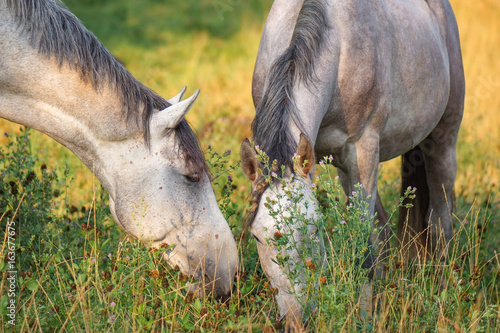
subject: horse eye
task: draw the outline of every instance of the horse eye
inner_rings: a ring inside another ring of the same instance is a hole
[[[200,181],[201,177],[199,173],[197,172],[187,175],[184,175],[185,179],[190,182],[193,183],[198,183]]]

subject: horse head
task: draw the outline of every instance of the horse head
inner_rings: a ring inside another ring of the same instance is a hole
[[[304,246],[310,246],[310,236],[315,234],[317,230],[315,222],[318,218],[317,211],[318,203],[312,192],[311,179],[314,172],[315,157],[313,147],[307,136],[301,134],[294,161],[294,170],[285,169],[283,175],[279,176],[278,167],[266,166],[259,157],[260,152],[252,147],[248,139],[243,142],[240,150],[242,166],[245,175],[252,183],[252,205],[250,209],[248,225],[252,234],[257,240],[257,246],[262,267],[273,287],[279,289],[276,298],[281,313],[288,317],[287,323],[297,328],[301,326],[302,312],[302,307],[296,297],[301,294],[304,287],[302,283],[291,285],[289,278],[290,273],[298,262],[303,259],[298,251]],[[276,242],[285,235],[290,246],[283,248],[277,248]],[[277,254],[290,259],[283,266],[278,265]],[[318,241],[315,251],[320,250],[321,246]],[[308,231],[304,235],[304,225]]]
[[[56,1],[0,1],[0,46],[9,45],[0,49],[0,117],[35,129],[48,135],[71,150],[93,172],[110,195],[110,209],[116,221],[126,232],[150,246],[157,247],[168,244],[165,258],[173,267],[178,266],[183,273],[198,278],[216,295],[224,296],[230,292],[238,260],[236,244],[230,229],[219,209],[210,182],[209,171],[195,136],[184,117],[197,98],[198,92],[181,102],[185,89],[168,102],[137,81],[78,19]]]
[[[165,109],[154,113],[151,120],[149,150],[138,140],[127,140],[114,152],[122,157],[116,159],[122,163],[116,166],[119,172],[110,191],[110,209],[115,220],[126,232],[150,246],[156,248],[168,246],[169,250],[164,253],[164,258],[173,267],[178,267],[180,271],[199,280],[199,286],[205,286],[198,293],[210,292],[217,296],[225,296],[230,293],[238,261],[236,244],[231,231],[218,206],[210,181],[210,176],[201,151],[195,156],[183,146],[181,141],[196,140],[191,131],[182,132],[181,123],[198,96],[198,91],[192,96],[181,102],[185,87],[181,93],[169,101],[172,105]],[[192,137],[182,138],[187,135]]]

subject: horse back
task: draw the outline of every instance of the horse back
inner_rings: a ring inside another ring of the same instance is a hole
[[[457,26],[448,0],[410,1],[388,0],[384,2],[374,1],[324,1],[328,22],[325,31],[324,45],[316,58],[310,60],[321,64],[315,68],[315,82],[309,87],[328,87],[329,92],[305,91],[303,82],[296,81],[293,95],[300,116],[309,124],[312,118],[318,124],[309,126],[312,130],[308,133],[319,155],[334,154],[348,141],[356,141],[368,127],[379,133],[382,156],[380,160],[386,160],[397,156],[412,148],[429,135],[444,115],[450,100],[461,99],[453,96],[463,96],[463,72]],[[267,88],[269,72],[275,62],[290,44],[298,15],[305,1],[290,1],[280,0],[274,2],[263,33],[253,77],[253,91],[254,105],[258,105]],[[307,103],[319,98],[328,98],[325,103]],[[326,109],[313,109],[326,105]],[[453,82],[458,78],[459,84]]]
[[[452,83],[462,67],[455,19],[448,1],[407,1],[387,0],[383,5],[379,2],[343,2],[332,11],[331,44],[330,49],[337,50],[339,57],[331,62],[338,67],[330,109],[325,113],[320,126],[316,148],[323,155],[337,152],[339,147],[345,145],[345,141],[336,143],[331,133],[343,132],[350,142],[355,142],[368,131],[378,134],[381,161],[391,159],[413,148],[428,136],[444,117],[452,95],[459,95]]]

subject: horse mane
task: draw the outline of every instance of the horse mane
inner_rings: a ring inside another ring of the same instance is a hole
[[[322,2],[318,0],[306,0],[299,13],[292,37],[290,45],[282,55],[271,65],[267,78],[267,87],[260,102],[256,108],[256,116],[252,123],[252,130],[255,144],[268,155],[271,162],[276,160],[278,166],[283,165],[293,170],[293,157],[297,148],[297,144],[290,134],[289,123],[291,118],[299,128],[303,130],[302,122],[299,116],[299,112],[293,99],[293,88],[298,81],[306,85],[311,83],[315,74],[315,61],[324,38],[324,33],[328,25],[326,10]]]
[[[108,85],[115,89],[122,103],[122,112],[127,120],[134,117],[137,124],[142,125],[145,143],[148,147],[150,140],[150,121],[154,110],[163,110],[172,104],[136,80],[126,69],[99,41],[81,22],[77,17],[64,7],[60,0],[7,0],[7,6],[12,12],[18,23],[21,33],[40,54],[50,58],[54,57],[61,68],[64,64],[79,72],[82,80],[91,84],[98,91],[102,86]],[[174,130],[179,147],[185,152],[186,160],[208,172],[208,167],[198,144],[197,139],[186,120],[183,120]]]
[[[278,168],[283,165],[293,171],[293,157],[297,149],[297,144],[292,137],[288,125],[291,118],[303,132],[303,126],[293,99],[293,88],[297,81],[306,85],[310,85],[315,75],[315,60],[323,41],[325,29],[328,25],[326,10],[322,2],[318,0],[306,0],[300,10],[289,47],[269,68],[267,87],[260,102],[256,108],[256,116],[252,123],[252,130],[255,144],[259,145],[259,149],[267,154],[270,162],[276,161]],[[245,237],[257,214],[258,206],[264,192],[270,184],[260,181],[249,197],[252,204],[243,221],[243,237]],[[269,173],[268,168],[264,168],[263,173]]]

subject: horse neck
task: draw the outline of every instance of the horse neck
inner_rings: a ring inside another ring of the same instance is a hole
[[[325,25],[309,23],[315,21],[316,16],[308,17],[315,13],[322,13],[321,17],[330,17],[329,6],[325,6],[325,11],[318,11],[318,5],[313,11],[310,5],[311,1],[304,1],[292,2],[284,0],[276,0],[273,4],[262,36],[253,79],[253,96],[256,107],[262,106],[259,111],[264,114],[255,124],[266,130],[282,118],[287,120],[286,126],[281,124],[268,131],[261,130],[262,139],[267,141],[268,133],[279,129],[286,132],[280,137],[290,136],[297,144],[301,133],[306,134],[314,145],[322,121],[331,105],[338,67],[331,68],[335,59],[339,57],[339,50],[331,34],[332,26],[327,29]],[[286,107],[288,112],[282,111]],[[260,145],[257,139],[255,143]],[[276,115],[286,115],[281,117]]]
[[[0,68],[0,117],[35,129],[53,138],[76,154],[90,170],[94,172],[103,185],[111,192],[113,187],[112,183],[114,168],[111,164],[120,147],[131,140],[141,143],[134,146],[145,149],[142,137],[142,131],[135,120],[127,120],[122,115],[122,103],[114,90],[104,84],[98,89],[82,81],[79,73],[64,65],[60,67],[55,60],[38,55],[36,51],[28,47],[15,50],[1,50],[0,55],[4,64]],[[14,59],[9,62],[4,59]]]

